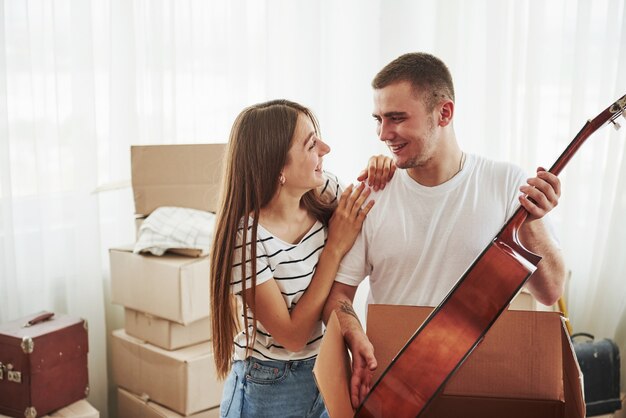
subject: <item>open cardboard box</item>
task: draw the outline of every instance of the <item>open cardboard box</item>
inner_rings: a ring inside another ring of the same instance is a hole
[[[188,145],[148,145],[131,147],[131,173],[136,215],[148,216],[156,208],[163,206],[173,206],[190,208],[212,212],[216,212],[220,193],[224,156],[227,144],[190,144]]]
[[[507,311],[495,323],[482,342],[459,368],[421,416],[431,418],[439,417],[490,418],[581,418],[585,416],[582,375],[561,316],[558,312]],[[316,380],[331,418],[353,417],[354,413],[349,397],[350,361],[335,313],[329,321],[314,370]],[[374,381],[378,379],[393,358],[433,309],[428,307],[379,305],[368,305],[367,333],[374,347],[378,363]],[[420,373],[417,364],[415,372]]]

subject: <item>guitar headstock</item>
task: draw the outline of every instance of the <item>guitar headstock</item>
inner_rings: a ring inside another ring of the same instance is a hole
[[[616,120],[621,114],[626,119],[626,115],[624,112],[626,109],[626,95],[624,95],[614,103],[608,109],[611,114],[609,121],[613,125],[616,130],[619,130],[621,126]]]
[[[574,139],[549,170],[553,174],[558,175],[567,163],[585,140],[597,130],[608,123],[612,123],[616,130],[621,127],[615,120],[620,116],[626,117],[626,94],[622,97],[605,109],[593,119],[588,121],[579,132]]]

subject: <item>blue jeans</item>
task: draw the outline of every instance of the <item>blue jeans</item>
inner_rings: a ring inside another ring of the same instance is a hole
[[[230,373],[225,381],[220,409],[221,417],[247,417],[262,418],[288,417],[301,418],[328,417],[324,404],[318,391],[312,373],[315,359],[300,361],[263,361],[251,357],[243,361],[235,361]]]

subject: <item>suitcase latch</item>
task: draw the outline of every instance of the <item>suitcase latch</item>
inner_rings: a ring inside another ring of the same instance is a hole
[[[7,379],[9,382],[20,383],[21,383],[21,372],[17,371],[13,371],[13,365],[11,364],[7,364]]]
[[[5,373],[8,381],[11,382],[17,383],[21,383],[21,372],[13,370],[13,364],[9,363],[5,365],[1,363],[0,364],[0,380],[4,380]]]
[[[3,364],[0,368],[0,370],[5,371],[6,371],[7,377],[8,382],[21,383],[21,372],[13,370],[13,365],[9,363],[5,367]]]

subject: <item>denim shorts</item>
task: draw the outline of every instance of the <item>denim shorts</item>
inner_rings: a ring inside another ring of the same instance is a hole
[[[235,361],[231,371],[225,381],[220,409],[220,417],[266,417],[270,418],[281,417],[307,418],[320,417],[329,417],[315,383],[312,371],[315,359],[299,361],[269,361],[261,360],[250,357],[244,361]]]

